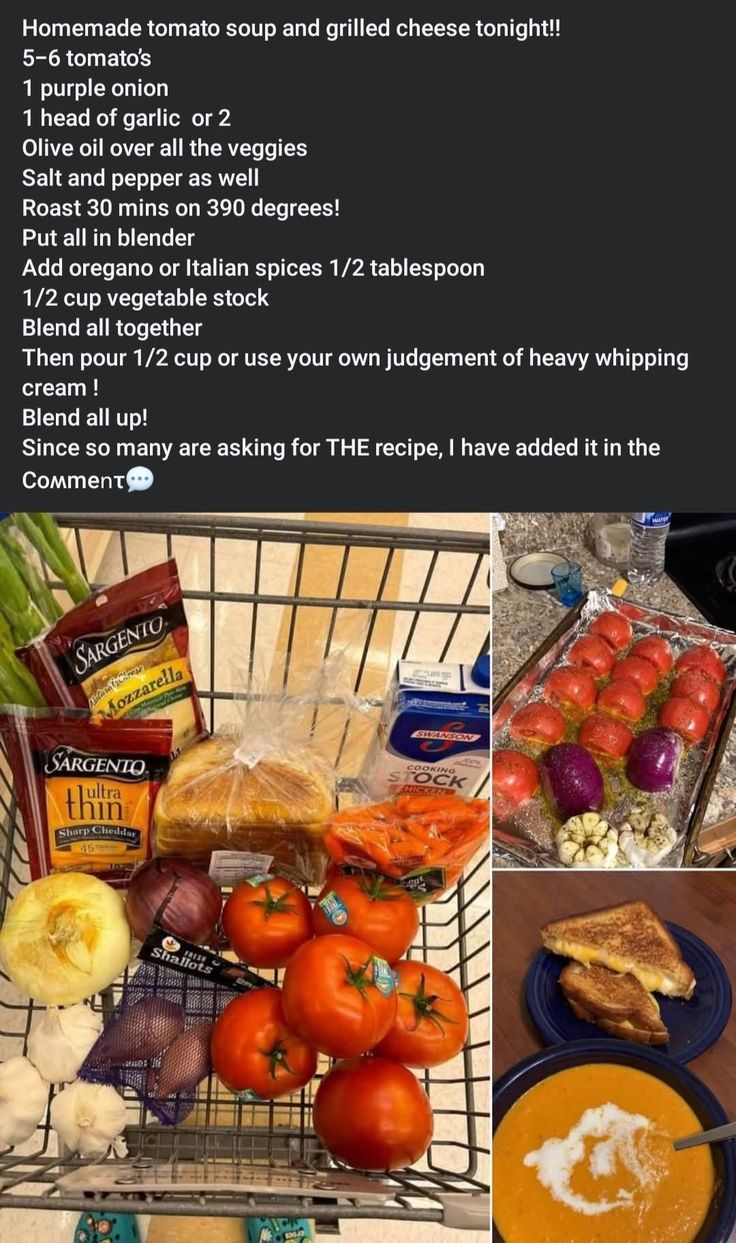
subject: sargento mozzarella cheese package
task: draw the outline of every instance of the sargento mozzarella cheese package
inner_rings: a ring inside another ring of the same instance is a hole
[[[172,721],[172,756],[207,733],[189,658],[189,633],[175,559],[170,559],[89,596],[49,629],[16,653],[36,678],[49,706],[86,708],[96,719],[165,719]]]

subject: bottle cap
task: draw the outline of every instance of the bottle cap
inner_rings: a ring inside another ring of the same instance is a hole
[[[472,668],[472,675],[473,679],[478,685],[490,688],[491,676],[490,653],[479,656]]]

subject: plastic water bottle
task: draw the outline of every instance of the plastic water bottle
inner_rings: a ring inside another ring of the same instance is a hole
[[[628,572],[628,579],[633,584],[649,585],[655,582],[663,575],[665,564],[665,547],[672,515],[667,512],[647,512],[645,513],[632,513],[632,536]]]

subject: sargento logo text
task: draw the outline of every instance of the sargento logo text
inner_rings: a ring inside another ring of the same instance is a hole
[[[77,676],[83,677],[95,669],[110,662],[123,653],[132,649],[142,649],[155,645],[165,631],[166,619],[164,613],[148,616],[137,623],[130,623],[102,636],[90,636],[77,640],[73,647],[73,657],[74,669]]]
[[[138,757],[93,755],[78,751],[66,746],[56,748],[47,755],[44,765],[44,773],[48,776],[113,776],[130,780],[137,780],[144,776],[147,770],[146,759]]]

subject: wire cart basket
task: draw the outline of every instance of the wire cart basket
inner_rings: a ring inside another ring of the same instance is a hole
[[[432,1103],[436,1130],[427,1155],[417,1166],[383,1175],[363,1175],[340,1166],[322,1149],[310,1123],[314,1081],[298,1094],[270,1102],[241,1102],[212,1076],[200,1085],[196,1109],[179,1127],[165,1127],[126,1089],[128,1158],[83,1164],[61,1150],[46,1118],[28,1143],[0,1153],[0,1208],[70,1209],[217,1216],[313,1217],[321,1231],[338,1232],[340,1219],[396,1219],[487,1231],[489,1144],[489,858],[474,861],[455,887],[438,901],[422,907],[418,939],[411,952],[448,972],[464,992],[470,1016],[470,1034],[465,1050],[450,1062],[419,1075]],[[482,533],[257,517],[185,514],[59,514],[59,525],[70,530],[83,571],[100,587],[172,555],[177,557],[187,608],[195,676],[211,729],[226,719],[233,705],[230,660],[281,660],[285,682],[305,643],[319,643],[323,657],[351,635],[353,691],[375,704],[376,715],[395,659],[472,661],[488,648],[489,536]],[[0,836],[0,922],[7,903],[29,879],[25,835],[4,761],[0,778],[4,830]],[[24,1053],[34,1017],[42,1008],[20,997],[6,976],[0,976],[0,1059]],[[348,791],[358,772],[360,746],[342,738],[338,787]],[[126,975],[90,1003],[109,1016],[128,980]]]

